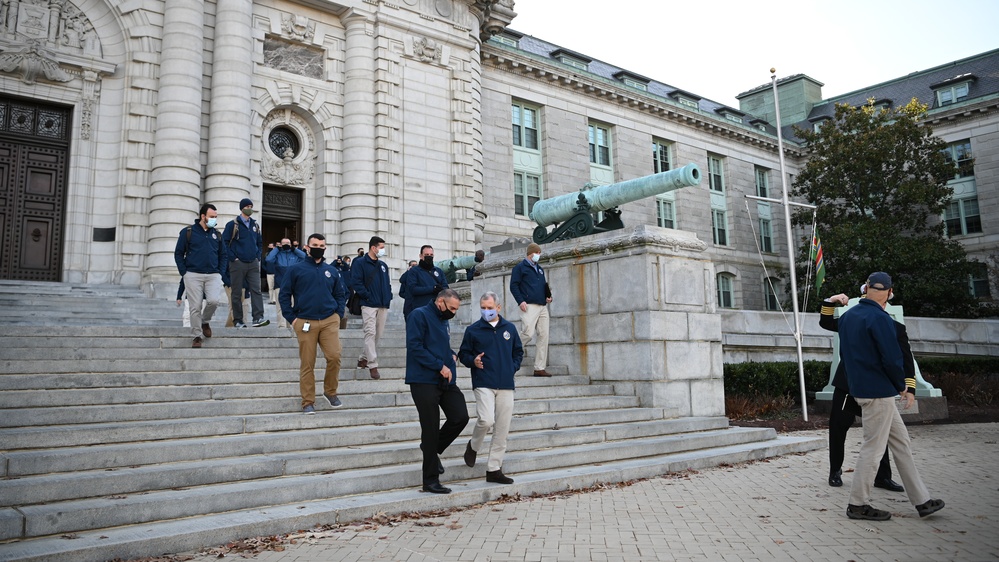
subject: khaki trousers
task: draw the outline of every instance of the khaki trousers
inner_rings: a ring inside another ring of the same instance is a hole
[[[280,288],[274,292],[275,298],[274,302],[276,307],[277,317],[277,321],[278,327],[287,327],[287,322],[282,314],[282,310],[279,298],[280,296]]]
[[[853,478],[849,503],[858,506],[869,504],[874,481],[886,444],[890,449],[909,500],[914,506],[923,504],[931,498],[915,467],[911,452],[909,435],[896,406],[894,397],[872,399],[855,398],[862,409],[863,437],[864,437]]]
[[[267,274],[267,280],[269,292],[269,303],[273,304],[277,303],[278,294],[279,288],[275,286],[275,274]]]
[[[514,390],[500,390],[485,388],[477,388],[473,390],[476,400],[477,419],[471,440],[471,448],[477,452],[481,450],[485,436],[492,427],[493,432],[490,444],[487,467],[487,471],[493,472],[501,469],[503,458],[507,448],[507,440],[513,412]]]
[[[534,366],[534,370],[538,371],[546,369],[547,364],[549,329],[549,313],[547,305],[527,304],[527,311],[521,313],[521,321],[520,336],[524,346],[536,338],[536,346]]]
[[[362,314],[364,341],[362,351],[359,357],[359,361],[366,360],[368,369],[374,368],[378,368],[377,355],[377,344],[383,334],[389,308],[382,308],[366,307],[362,306]]]
[[[205,274],[188,272],[184,275],[185,295],[189,305],[189,321],[194,338],[203,338],[202,324],[209,324],[220,302],[222,289],[221,275],[217,273]]]
[[[314,404],[315,400],[315,378],[314,373],[317,345],[322,349],[326,362],[326,368],[324,376],[324,393],[334,397],[337,393],[342,348],[339,337],[339,315],[335,313],[326,319],[317,320],[295,319],[294,328],[299,343],[300,361],[300,390],[302,398],[302,407]],[[301,331],[306,322],[310,322],[310,330],[306,332]]]

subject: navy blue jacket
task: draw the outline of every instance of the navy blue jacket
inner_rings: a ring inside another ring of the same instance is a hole
[[[459,361],[471,370],[472,388],[486,388],[500,390],[514,390],[514,375],[520,368],[524,353],[522,343],[517,330],[512,323],[499,316],[499,321],[495,327],[481,318],[466,328],[458,354]],[[482,360],[484,369],[478,369],[473,362],[480,353],[485,353]]]
[[[894,321],[876,301],[862,298],[855,306],[848,310],[839,318],[838,331],[840,338],[841,359],[844,363],[850,392],[855,398],[885,398],[897,395],[906,389],[902,352],[899,346]]]
[[[265,261],[266,265],[265,270],[275,276],[275,286],[280,287],[282,283],[284,273],[291,267],[300,262],[309,258],[302,250],[295,248],[287,250],[276,247],[267,254]]]
[[[335,313],[344,318],[347,296],[345,283],[335,268],[322,260],[318,263],[311,259],[306,259],[292,266],[285,272],[279,295],[279,299],[283,316],[290,323],[296,318],[315,320],[326,319]],[[291,303],[294,296],[294,305]]]
[[[351,281],[350,285],[354,292],[360,297],[362,306],[377,308],[389,308],[392,295],[388,267],[383,260],[374,260],[366,254],[353,260],[351,266]]]
[[[221,237],[213,227],[206,230],[201,226],[199,218],[191,227],[186,227],[180,231],[175,249],[175,261],[181,276],[188,272],[205,274],[220,273],[226,280],[227,267]],[[188,241],[188,232],[190,228],[190,241]]]
[[[434,301],[427,305],[413,310],[407,319],[406,336],[407,351],[406,356],[406,372],[405,383],[410,384],[440,384],[444,379],[440,372],[442,366],[447,366],[452,372],[451,385],[455,385],[457,372],[450,341],[449,322],[443,318]]]
[[[249,218],[249,228],[243,222],[241,216],[226,224],[222,237],[227,250],[227,258],[229,262],[237,260],[247,263],[260,259],[263,249],[262,237],[259,226],[254,219]]]
[[[403,311],[405,317],[413,310],[423,306],[435,299],[434,287],[439,286],[443,288],[449,288],[444,272],[440,268],[435,266],[432,271],[427,271],[418,264],[409,270],[400,277],[400,285],[405,280],[404,296],[402,288],[399,293],[405,300]]]
[[[527,258],[513,268],[510,284],[510,290],[517,304],[523,303],[547,305],[545,273],[539,264],[535,264]]]

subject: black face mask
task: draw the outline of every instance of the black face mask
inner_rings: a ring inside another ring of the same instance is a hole
[[[432,270],[434,267],[434,260],[432,256],[429,256],[422,259],[419,264],[422,268],[428,271]]]
[[[440,311],[442,319],[445,320],[449,320],[455,317],[455,313],[451,311],[445,306],[446,307],[442,310],[438,309]]]
[[[474,258],[474,262],[476,263],[480,263],[485,260],[484,259],[483,257],[475,256]]]
[[[289,244],[286,244],[281,246],[281,249],[286,250],[291,250],[292,248],[293,247]]]
[[[324,256],[325,252],[325,248],[317,248],[309,247],[310,256],[315,260],[321,260]]]

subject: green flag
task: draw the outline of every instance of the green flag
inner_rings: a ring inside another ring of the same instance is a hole
[[[825,270],[821,240],[816,232],[813,236],[810,253],[810,259],[812,259],[814,263],[815,273],[815,280],[816,294],[818,294],[825,277]]]

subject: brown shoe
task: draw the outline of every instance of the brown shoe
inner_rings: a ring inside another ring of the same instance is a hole
[[[367,367],[367,360],[365,359],[359,359],[357,363],[357,368],[362,369],[368,368]]]
[[[535,370],[533,374],[533,376],[538,377],[551,377],[552,375],[545,370],[543,369],[541,370]]]
[[[373,379],[380,379],[380,375],[377,368],[371,368],[370,371],[370,377]]]
[[[211,338],[212,336],[212,331],[210,325],[207,323],[203,323],[202,326],[202,330],[205,338]]]
[[[203,339],[199,337],[195,337],[197,338],[194,338],[192,344],[192,348],[201,348]]]

